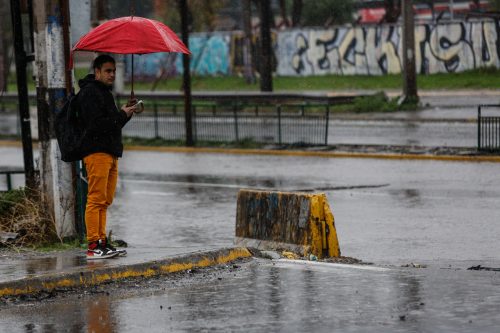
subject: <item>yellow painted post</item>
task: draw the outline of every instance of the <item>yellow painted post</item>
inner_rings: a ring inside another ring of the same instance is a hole
[[[288,250],[304,256],[312,254],[320,258],[341,256],[333,215],[328,204],[325,193],[317,194],[286,192],[241,190],[238,195],[236,226],[236,244],[240,246],[251,246],[261,249]]]

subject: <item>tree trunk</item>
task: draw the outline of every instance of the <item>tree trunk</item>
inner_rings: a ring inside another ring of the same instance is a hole
[[[290,28],[290,23],[287,16],[286,9],[286,1],[284,0],[279,0],[281,14],[284,26],[288,28],[289,26]]]
[[[383,22],[389,23],[393,23],[397,22],[399,17],[401,13],[401,0],[384,0],[384,5],[386,13],[385,14],[383,20]]]
[[[292,25],[293,27],[297,27],[300,26],[301,16],[302,12],[303,2],[302,0],[295,0],[293,1],[292,14]]]
[[[243,0],[242,13],[243,22],[244,38],[243,52],[244,68],[244,73],[245,81],[249,84],[253,84],[257,81],[254,73],[254,66],[252,54],[252,36],[251,15],[252,17],[251,8],[251,0]]]
[[[260,63],[260,86],[262,92],[269,92],[273,91],[272,76],[272,61],[271,34],[270,30],[271,16],[272,14],[269,2],[268,0],[261,0],[260,7],[260,18],[261,24],[260,28],[261,32],[261,38],[260,42],[261,46]]]

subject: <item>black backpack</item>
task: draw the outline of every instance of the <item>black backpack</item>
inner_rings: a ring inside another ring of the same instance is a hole
[[[70,94],[67,99],[60,113],[57,114],[55,118],[55,130],[57,139],[61,154],[61,159],[66,162],[72,162],[80,160],[84,157],[82,153],[82,142],[86,132],[81,120],[79,118],[79,112],[78,95]]]

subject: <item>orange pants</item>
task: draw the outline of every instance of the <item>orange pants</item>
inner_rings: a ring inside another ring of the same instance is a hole
[[[118,159],[106,153],[95,153],[84,157],[84,163],[87,171],[88,187],[87,202],[86,206],[85,217],[87,236],[87,240],[89,243],[97,241],[106,237],[106,215],[108,206],[110,206],[114,197],[118,175]]]

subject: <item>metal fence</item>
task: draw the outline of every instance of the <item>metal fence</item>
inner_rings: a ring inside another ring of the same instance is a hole
[[[274,105],[229,103],[223,104],[207,102],[194,104],[192,109],[193,129],[194,140],[198,142],[237,142],[248,140],[260,143],[322,145],[328,144],[328,127],[330,108],[328,104],[278,104]],[[178,103],[163,103],[155,100],[153,103],[146,103],[145,112],[135,115],[133,120],[124,128],[123,133],[125,137],[148,138],[157,138],[167,140],[185,140],[185,122],[183,105]]]
[[[479,105],[478,108],[478,150],[483,151],[500,152],[500,105]]]

